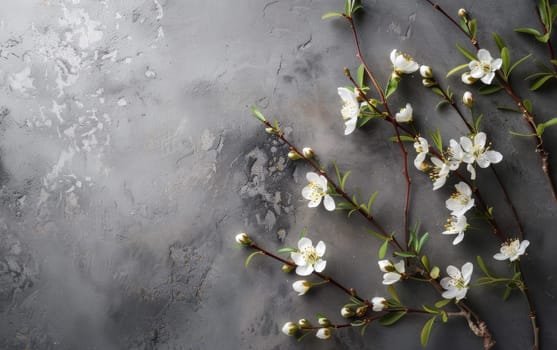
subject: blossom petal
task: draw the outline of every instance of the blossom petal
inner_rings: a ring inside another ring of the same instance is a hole
[[[395,283],[400,280],[401,276],[400,274],[393,272],[388,272],[384,274],[382,283],[385,285],[391,285]]]
[[[326,248],[326,246],[324,242],[323,241],[319,241],[316,246],[315,249],[316,252],[319,257],[321,257],[325,254]]]
[[[471,180],[475,180],[476,178],[476,172],[474,167],[473,164],[468,164],[467,166],[467,170],[468,170],[471,176]]]
[[[454,288],[451,288],[442,293],[442,297],[446,299],[452,299],[456,297],[459,293],[458,289],[453,287]]]
[[[333,199],[330,195],[325,195],[324,198],[324,205],[326,210],[330,211],[334,211],[336,207],[335,203]]]
[[[352,133],[356,128],[357,123],[357,119],[355,118],[351,119],[350,119],[345,122],[345,128],[344,135],[348,135]]]
[[[464,237],[464,232],[459,232],[457,236],[453,241],[452,243],[453,245],[457,245],[462,242],[462,241]]]
[[[507,259],[508,259],[508,255],[507,257],[505,254],[498,252],[500,253],[497,253],[492,257],[496,260],[503,261]]]
[[[302,189],[302,195],[304,199],[312,200],[311,199],[311,194],[313,193],[313,189],[309,186],[307,186]]]
[[[492,71],[493,71],[497,70],[501,68],[503,62],[501,58],[497,58],[491,62]]]
[[[295,263],[296,265],[301,266],[306,264],[306,262],[301,253],[297,252],[292,252],[291,254],[291,258]]]
[[[493,60],[491,55],[489,51],[485,49],[479,49],[477,53],[478,60],[482,62],[490,62]]]
[[[397,272],[402,273],[406,272],[405,271],[405,264],[404,260],[402,260],[397,263],[394,264],[394,266]]]
[[[308,204],[308,207],[313,208],[318,206],[321,202],[321,198],[319,198],[315,200],[311,200]]]
[[[296,273],[301,276],[306,276],[310,275],[313,271],[314,269],[312,265],[308,264],[306,265],[298,266],[296,269]]]
[[[309,172],[306,174],[306,178],[309,182],[313,182],[318,183],[320,181],[319,176],[317,173],[313,172]]]
[[[468,262],[463,265],[461,270],[462,272],[462,276],[464,280],[466,285],[469,283],[473,272],[473,264],[469,262]]]
[[[456,267],[452,265],[449,265],[446,269],[448,275],[453,279],[458,279],[462,277],[460,270]]]
[[[481,80],[484,84],[489,85],[490,85],[492,81],[495,76],[495,73],[493,72],[489,72],[481,78]]]
[[[357,99],[355,94],[351,91],[348,89],[343,87],[339,87],[337,90],[337,91],[343,102],[348,103],[357,103]]]
[[[421,170],[421,166],[424,161],[426,157],[426,153],[424,152],[422,153],[418,153],[415,159],[414,158],[414,163],[415,167],[419,170]]]
[[[312,247],[312,240],[306,237],[302,237],[298,242],[298,248],[300,251]]]
[[[321,272],[325,269],[326,265],[326,261],[321,259],[319,259],[316,263],[314,267],[316,272]]]
[[[390,59],[392,64],[394,65],[396,64],[397,52],[399,52],[395,49],[393,49],[390,54]]]
[[[500,162],[503,158],[502,154],[496,151],[492,151],[490,150],[485,153],[485,154],[487,158],[491,164],[496,164]]]

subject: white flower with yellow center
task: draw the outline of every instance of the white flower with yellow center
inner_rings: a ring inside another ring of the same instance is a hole
[[[451,299],[455,298],[457,302],[465,297],[467,293],[473,270],[473,263],[468,262],[463,265],[461,270],[454,266],[450,265],[447,268],[447,273],[450,277],[444,277],[440,282],[441,286],[446,290],[442,293],[442,297],[446,299]]]
[[[480,49],[477,53],[477,60],[472,60],[469,64],[470,73],[469,71],[469,76],[475,79],[480,79],[485,85],[490,85],[492,81],[495,76],[495,71],[501,68],[502,64],[502,58],[493,59],[489,51],[484,49]]]
[[[462,241],[464,237],[464,233],[468,227],[466,216],[462,215],[460,216],[452,216],[447,220],[447,224],[445,224],[445,231],[442,232],[443,235],[458,235],[453,241],[453,245],[457,245]]]
[[[309,184],[303,188],[302,195],[305,199],[309,200],[308,207],[317,207],[320,203],[323,198],[325,208],[329,211],[333,211],[336,207],[333,199],[328,193],[327,179],[323,176],[317,174],[313,172],[307,172],[306,177],[309,182]]]
[[[445,162],[436,157],[431,157],[431,161],[434,165],[433,169],[430,173],[430,177],[433,182],[433,190],[436,190],[442,187],[445,183],[448,176],[451,171],[458,169],[460,162],[453,160],[446,160]]]
[[[493,256],[494,259],[502,261],[508,259],[512,262],[519,259],[521,255],[525,254],[525,250],[531,243],[527,240],[523,240],[521,243],[519,239],[515,239],[503,243],[500,249],[500,252]]]
[[[406,54],[394,49],[390,55],[390,59],[393,65],[393,69],[395,73],[399,74],[408,74],[416,72],[420,68],[419,63],[415,62],[413,58]]]
[[[410,103],[407,103],[405,107],[400,109],[400,111],[395,114],[395,118],[398,123],[404,123],[411,122],[413,119],[413,109]]]
[[[484,132],[480,132],[470,138],[464,136],[460,138],[460,144],[465,154],[462,161],[469,164],[476,162],[481,168],[486,168],[490,166],[490,164],[498,164],[503,158],[500,152],[489,150],[489,146],[486,147],[486,135]]]
[[[414,142],[414,147],[417,153],[417,155],[415,159],[414,158],[414,163],[415,167],[419,170],[422,170],[423,163],[429,150],[429,146],[428,142],[425,138],[421,137],[418,137],[418,141]]]
[[[447,209],[451,211],[451,215],[459,217],[463,215],[470,209],[474,206],[474,200],[475,199],[471,198],[472,192],[471,188],[464,182],[460,182],[455,185],[456,190],[446,202]]]
[[[343,107],[341,109],[341,113],[342,117],[345,122],[345,135],[351,134],[355,129],[357,125],[357,121],[360,111],[361,106],[357,98],[357,94],[352,91],[348,89],[340,86],[337,90],[340,97],[343,103]]]
[[[309,276],[314,270],[317,272],[322,272],[326,266],[326,261],[322,259],[326,249],[325,243],[321,241],[314,247],[311,240],[309,238],[303,237],[298,242],[298,250],[291,253],[291,257],[297,266],[296,273],[301,276]]]
[[[405,264],[404,260],[399,261],[399,262],[394,264],[388,259],[378,261],[379,266],[381,271],[385,273],[383,277],[383,285],[391,285],[399,281],[405,273]]]

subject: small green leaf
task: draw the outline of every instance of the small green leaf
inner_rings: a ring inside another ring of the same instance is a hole
[[[535,91],[539,89],[542,86],[550,79],[556,77],[552,74],[547,74],[542,77],[535,82],[534,83],[530,88],[531,91]]]
[[[473,19],[469,21],[468,25],[472,38],[476,38],[477,30],[477,20],[475,19]]]
[[[366,330],[370,323],[368,323],[362,327],[360,333],[363,337],[364,335]]]
[[[435,108],[436,110],[440,108],[442,106],[446,104],[450,104],[449,103],[447,100],[443,99],[444,100],[440,100],[436,105]]]
[[[435,310],[425,305],[422,305],[423,310],[424,310],[429,313],[432,314],[437,314],[440,312],[437,310]]]
[[[476,60],[477,60],[476,55],[475,55],[463,47],[458,44],[456,44],[457,48],[461,53],[464,56],[471,61]]]
[[[421,258],[422,265],[427,269],[425,270],[429,270],[429,261],[426,255],[423,255]]]
[[[548,121],[543,123],[538,124],[536,128],[538,136],[541,136],[547,127],[557,125],[557,118],[553,118]]]
[[[394,254],[401,257],[410,258],[416,257],[416,254],[411,252],[405,251],[395,251]]]
[[[477,261],[478,265],[483,272],[486,276],[491,277],[491,275],[489,271],[486,267],[484,262],[480,255],[477,256]]]
[[[389,242],[389,240],[385,240],[381,246],[378,252],[378,257],[379,259],[383,259],[385,257],[387,250]]]
[[[495,86],[489,85],[484,85],[479,89],[479,93],[483,95],[488,95],[493,94],[498,92],[502,89],[500,86],[494,85]]]
[[[439,301],[434,304],[436,308],[442,308],[448,304],[453,300],[450,299],[443,299]]]
[[[531,28],[527,28],[523,27],[521,28],[515,28],[514,31],[516,32],[528,34],[536,36],[540,36],[542,35],[538,30]]]
[[[394,324],[400,320],[406,313],[406,311],[396,311],[398,312],[393,312],[389,313],[382,317],[379,321],[380,324],[384,326],[390,326]]]
[[[344,189],[346,181],[348,178],[351,172],[350,170],[348,171],[343,175],[341,180],[340,183],[340,187],[344,192]]]
[[[277,251],[278,253],[283,254],[281,253],[286,253],[297,252],[298,250],[294,248],[288,247],[284,247],[286,248],[282,248]]]
[[[437,127],[435,133],[430,131],[428,132],[436,148],[442,153],[443,153],[442,137],[440,131]]]
[[[443,310],[441,314],[442,314],[442,319],[443,323],[447,323],[448,321],[448,317],[447,313]]]
[[[359,327],[363,326],[368,323],[361,320],[357,320],[357,321],[352,322],[349,324],[353,327]]]
[[[385,94],[387,99],[390,95],[391,95],[396,91],[398,87],[399,79],[395,78],[391,78],[388,83]]]
[[[505,48],[501,49],[501,57],[503,62],[502,65],[502,70],[504,75],[507,76],[509,67],[510,67],[510,54],[508,48],[504,47]]]
[[[447,78],[456,73],[460,71],[469,67],[469,64],[467,63],[460,65],[451,69],[446,75]]]
[[[415,142],[415,139],[412,137],[405,135],[400,135],[400,140],[403,142]],[[397,136],[393,136],[392,138],[391,136],[389,140],[393,142],[398,142],[398,138]]]
[[[483,119],[483,114],[480,114],[476,119],[474,123],[474,129],[476,133],[479,132],[481,122]]]
[[[506,46],[503,39],[495,32],[493,34],[493,38],[497,45],[499,49],[500,50],[502,50]]]
[[[445,94],[443,92],[440,88],[436,86],[431,88],[431,91],[435,92],[435,93],[444,98],[445,98]]]
[[[426,346],[429,340],[432,327],[436,318],[437,317],[433,317],[427,321],[421,331],[420,338],[421,343],[422,347]]]
[[[520,110],[514,107],[506,106],[497,106],[497,109],[503,111],[518,113],[520,114],[521,112]]]
[[[524,106],[524,108],[529,112],[527,113],[532,113],[532,104],[530,100],[526,99],[522,102]]]
[[[554,66],[557,66],[557,59],[553,59],[549,61],[551,62]]]
[[[417,248],[416,249],[418,253],[419,253],[424,245],[427,241],[429,237],[429,233],[427,232],[425,232],[421,237],[418,242]]]
[[[503,296],[503,300],[505,301],[509,298],[513,288],[508,285],[507,285],[504,292]]]
[[[367,208],[368,212],[371,212],[371,208],[378,194],[378,193],[376,190],[375,192],[371,194],[369,199],[368,201]]]
[[[335,161],[332,162],[332,163],[336,173],[337,179],[340,182],[342,178],[341,175],[341,173]]]
[[[310,332],[304,332],[302,335],[297,338],[297,341],[300,342],[306,337],[312,333]]]
[[[528,54],[517,61],[510,67],[507,73],[507,77],[508,75],[509,77],[513,70],[525,61],[532,56],[532,54]]]
[[[397,292],[396,293],[396,289],[391,285],[388,286],[388,291],[392,298],[399,304],[401,304],[401,302]]]
[[[257,107],[252,105],[250,108],[251,109],[254,116],[254,117],[262,122],[264,122],[267,120]]]
[[[343,15],[342,13],[336,12],[327,12],[329,13],[325,13],[322,17],[322,19],[326,19],[336,17],[342,17]]]
[[[364,80],[365,68],[363,64],[362,64],[358,67],[357,72],[357,82],[359,87],[362,88],[364,87]]]
[[[260,251],[256,251],[252,253],[246,258],[245,263],[245,268],[247,268],[253,257],[259,254],[264,254]]]

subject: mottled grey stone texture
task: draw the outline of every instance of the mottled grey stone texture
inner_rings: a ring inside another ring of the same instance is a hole
[[[374,215],[389,231],[400,232],[404,185],[399,148],[388,140],[393,131],[387,123],[376,121],[348,137],[344,136],[337,87],[348,85],[341,69],[358,67],[350,31],[342,20],[321,21],[321,14],[341,8],[342,1],[284,0],[280,1],[106,0],[25,0],[4,2],[0,16],[0,349],[419,349],[419,331],[426,318],[412,315],[391,329],[372,325],[363,337],[355,330],[338,331],[328,343],[309,337],[301,344],[279,333],[284,322],[325,312],[337,323],[347,296],[332,288],[317,288],[300,298],[290,289],[296,275],[285,275],[275,261],[257,256],[247,270],[243,266],[247,251],[234,247],[233,236],[243,230],[271,250],[295,245],[300,231],[307,227],[309,237],[327,242],[327,272],[368,297],[387,295],[375,260],[379,242],[365,230],[366,221],[307,207],[300,193],[308,166],[286,160],[287,148],[265,134],[246,107],[257,103],[268,117],[279,119],[295,145],[313,147],[325,165],[336,160],[341,168],[353,170],[347,188],[366,195],[379,190]],[[532,247],[523,262],[541,324],[542,349],[557,349],[557,336],[551,331],[557,321],[555,205],[550,198],[531,139],[511,137],[507,131],[528,132],[518,115],[497,111],[495,106],[512,104],[504,95],[476,100],[485,117],[484,129],[505,159],[496,166],[519,212]],[[395,47],[432,66],[438,77],[465,60],[455,50],[455,43],[468,44],[457,30],[422,0],[363,1],[365,10],[357,17],[364,54],[382,82],[386,81],[390,71],[389,52]],[[495,270],[506,273],[505,264],[491,261],[499,243],[481,223],[457,248],[440,235],[448,213],[443,205],[450,187],[432,193],[428,178],[411,167],[413,183],[411,219],[433,234],[426,252],[439,266],[459,265],[481,254]],[[479,20],[480,40],[495,53],[491,32],[498,31],[511,46],[514,59],[532,51],[537,59],[546,60],[545,47],[511,31],[517,26],[537,26],[533,1],[469,1],[458,4],[444,0],[442,4],[452,15],[463,5]],[[501,302],[502,288],[473,288],[467,300],[486,320],[498,343],[495,349],[528,349],[531,336],[525,301],[516,293],[505,303]],[[391,104],[396,108],[412,101],[417,126],[424,132],[438,125],[449,140],[467,132],[455,114],[448,108],[434,109],[437,99],[415,76],[405,78]],[[428,349],[478,349],[482,347],[460,318],[443,325],[436,322]],[[516,228],[489,171],[482,170],[479,182],[504,231],[515,234]],[[538,94],[526,93],[542,121],[555,116],[555,84]],[[400,296],[416,307],[439,299],[427,286],[400,285]],[[546,149],[556,150],[556,130],[547,129]],[[526,91],[522,78],[532,62],[518,70],[514,83]],[[465,89],[458,77],[448,79],[458,97]]]

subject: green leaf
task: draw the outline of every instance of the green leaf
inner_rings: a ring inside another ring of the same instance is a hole
[[[363,326],[368,323],[361,320],[357,320],[357,321],[352,322],[349,324],[353,327],[359,327]]]
[[[329,13],[325,13],[322,17],[322,19],[326,19],[336,17],[342,17],[343,15],[342,13],[336,12],[327,12]]]
[[[266,120],[266,118],[264,116],[256,106],[252,105],[250,108],[255,118],[261,121],[261,122],[265,122]]]
[[[367,328],[370,324],[371,323],[368,323],[362,327],[360,333],[363,336],[364,335]]]
[[[426,269],[427,270],[429,270],[429,261],[426,255],[424,255],[421,257],[421,261],[423,265]]]
[[[510,54],[508,48],[504,47],[505,48],[501,49],[501,57],[503,62],[502,65],[502,70],[504,75],[507,76],[508,74],[508,70],[510,66]]]
[[[340,182],[342,178],[341,175],[341,173],[335,161],[332,162],[332,163],[336,173],[337,179]]]
[[[522,27],[520,28],[515,28],[514,31],[516,32],[528,34],[536,36],[541,36],[542,34],[537,30],[532,28],[528,28]]]
[[[378,257],[379,259],[383,259],[385,257],[387,250],[389,242],[389,240],[385,240],[381,246],[378,252]]]
[[[396,289],[391,285],[388,286],[388,291],[392,298],[399,304],[401,304],[401,302],[397,292],[396,293]]]
[[[422,305],[423,310],[424,310],[429,313],[432,314],[437,314],[440,312],[437,310],[435,310],[425,305]]]
[[[284,247],[286,248],[282,248],[277,251],[278,253],[283,254],[281,253],[286,253],[297,252],[298,250],[294,248],[288,247]]]
[[[421,331],[420,338],[421,343],[422,347],[426,346],[429,340],[432,327],[436,318],[437,317],[433,317],[427,321]]]
[[[431,88],[431,91],[435,92],[435,93],[444,98],[445,98],[445,95],[442,90],[438,87],[435,86]]]
[[[550,79],[556,77],[552,74],[547,74],[542,77],[535,82],[534,83],[530,88],[531,91],[535,91],[539,89],[542,86]]]
[[[524,100],[522,101],[524,102],[522,102],[525,108],[528,112],[528,113],[532,113],[532,104],[530,100],[526,99]]]
[[[264,254],[260,251],[256,251],[252,253],[246,258],[245,263],[245,268],[247,268],[253,257],[259,254]]]
[[[427,232],[425,232],[421,237],[418,242],[417,249],[416,249],[418,253],[420,252],[423,246],[427,241],[429,237],[429,233]]]
[[[442,314],[442,319],[443,323],[447,323],[448,321],[448,317],[447,313],[443,310],[441,314]]]
[[[450,104],[449,103],[447,100],[443,99],[444,100],[440,100],[436,105],[435,108],[436,110],[440,108],[442,106],[446,104]]]
[[[395,78],[391,78],[388,83],[385,94],[387,99],[390,95],[391,95],[396,91],[398,87],[399,79]]]
[[[415,142],[415,139],[412,137],[405,135],[400,135],[400,140],[403,142]],[[393,142],[398,142],[398,138],[397,136],[393,136],[392,138],[391,136],[389,140]]]
[[[400,320],[406,313],[406,311],[396,311],[398,312],[393,312],[389,313],[382,317],[379,321],[380,324],[384,326],[390,326],[394,324]]]
[[[476,60],[477,60],[476,55],[475,55],[463,47],[458,44],[456,44],[457,48],[461,53],[464,56],[471,61]]]
[[[368,228],[365,228],[366,231],[372,234],[381,240],[390,240],[391,238],[387,236],[381,234]]]
[[[537,132],[538,136],[541,136],[547,127],[557,125],[557,118],[552,118],[546,122],[538,124],[536,127]]]
[[[486,267],[484,262],[480,255],[477,256],[477,261],[478,265],[483,272],[486,276],[491,277],[491,275],[489,271]]]
[[[497,109],[503,111],[518,113],[520,114],[521,112],[520,110],[514,107],[506,106],[497,106]]]
[[[306,337],[312,333],[310,332],[304,332],[302,335],[297,338],[297,341],[300,342]]]
[[[378,193],[376,190],[375,192],[371,194],[369,199],[368,202],[367,207],[368,213],[371,212],[371,208],[378,194]]]
[[[517,61],[510,67],[507,73],[507,77],[508,75],[509,77],[513,70],[525,61],[532,56],[532,54],[528,54]]]
[[[435,133],[430,131],[428,132],[436,148],[442,153],[443,153],[442,137],[440,131],[437,127]]]
[[[493,34],[493,38],[497,45],[500,51],[506,46],[503,39],[495,32]]]
[[[503,296],[503,300],[505,301],[509,298],[513,288],[508,285],[507,285],[504,292]]]
[[[451,299],[444,299],[439,301],[434,304],[436,308],[442,308],[448,304],[453,300]]]
[[[416,254],[411,252],[405,251],[395,251],[394,254],[401,257],[410,258],[416,257]]]
[[[483,114],[480,114],[476,119],[474,123],[474,128],[476,129],[474,129],[476,133],[479,132],[481,121],[483,120]]]
[[[460,65],[453,68],[449,71],[446,75],[447,78],[456,73],[464,69],[468,68],[468,63],[467,63]]]
[[[472,38],[476,38],[477,30],[477,20],[475,19],[473,19],[469,21],[468,25]]]
[[[557,59],[553,59],[549,61],[551,62],[554,66],[557,66]]]
[[[479,93],[483,95],[488,95],[493,94],[499,92],[502,88],[499,86],[493,85],[495,86],[489,85],[484,85],[479,89]]]
[[[364,87],[364,80],[365,68],[363,64],[362,64],[358,67],[357,72],[357,82],[359,87],[362,88]]]
[[[349,16],[350,14],[350,10],[352,9],[350,9],[352,1],[353,0],[345,0],[344,13]]]
[[[343,190],[344,192],[345,183],[349,176],[351,172],[350,170],[348,171],[343,175],[341,180],[340,182],[340,186],[341,190]]]

